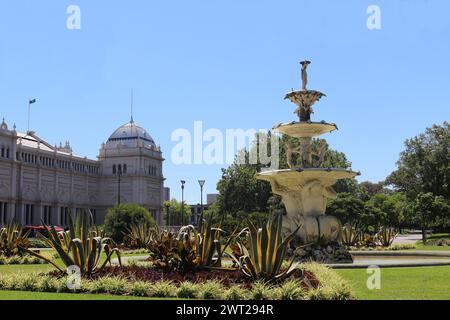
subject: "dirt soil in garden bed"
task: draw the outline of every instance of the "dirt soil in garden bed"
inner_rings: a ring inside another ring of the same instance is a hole
[[[193,273],[182,274],[177,272],[172,272],[164,273],[156,269],[140,266],[114,266],[110,267],[106,267],[91,277],[94,280],[105,277],[111,276],[123,278],[132,281],[140,281],[155,282],[163,280],[173,281],[176,285],[186,281],[197,283],[203,283],[212,280],[220,281],[224,287],[230,287],[234,285],[240,285],[246,288],[251,288],[254,282],[252,279],[246,276],[239,270],[234,271],[222,270],[200,271]],[[319,287],[320,283],[313,273],[296,269],[289,276],[277,281],[275,284],[281,284],[290,280],[301,280],[301,284],[305,290],[308,290]],[[50,275],[55,276],[61,276],[61,272],[51,272]]]

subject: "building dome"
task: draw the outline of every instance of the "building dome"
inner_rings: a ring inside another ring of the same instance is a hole
[[[123,125],[113,132],[113,133],[106,142],[105,147],[106,149],[116,148],[120,145],[122,147],[131,147],[129,148],[143,147],[152,149],[156,149],[156,145],[153,139],[148,133],[148,132],[132,120],[131,121]]]

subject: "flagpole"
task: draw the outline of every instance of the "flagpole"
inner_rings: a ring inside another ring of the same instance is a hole
[[[29,134],[30,130],[30,120],[31,108],[31,104],[34,104],[36,102],[36,98],[32,98],[34,99],[29,99],[28,108],[28,127],[27,134]]]
[[[29,99],[28,108],[28,124],[27,135],[29,134],[30,130],[30,117],[31,103],[31,99]]]

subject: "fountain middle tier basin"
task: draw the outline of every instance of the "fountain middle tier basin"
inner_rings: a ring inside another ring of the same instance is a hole
[[[323,122],[305,122],[297,122],[283,123],[273,127],[274,132],[279,132],[293,137],[300,138],[307,138],[314,137],[337,130],[336,124]]]

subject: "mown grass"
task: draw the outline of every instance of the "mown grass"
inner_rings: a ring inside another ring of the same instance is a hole
[[[435,300],[439,299],[450,300],[450,266],[444,266],[440,267],[395,268],[381,268],[381,289],[369,290],[366,285],[369,276],[365,269],[346,269],[336,270],[344,279],[348,280],[357,299],[366,300]]]
[[[450,241],[450,237],[449,234],[432,234],[427,236],[427,241],[429,242],[424,244],[421,240],[416,242],[416,250],[438,251],[450,251],[450,246],[444,246],[430,245],[430,242],[443,239],[448,240]]]

